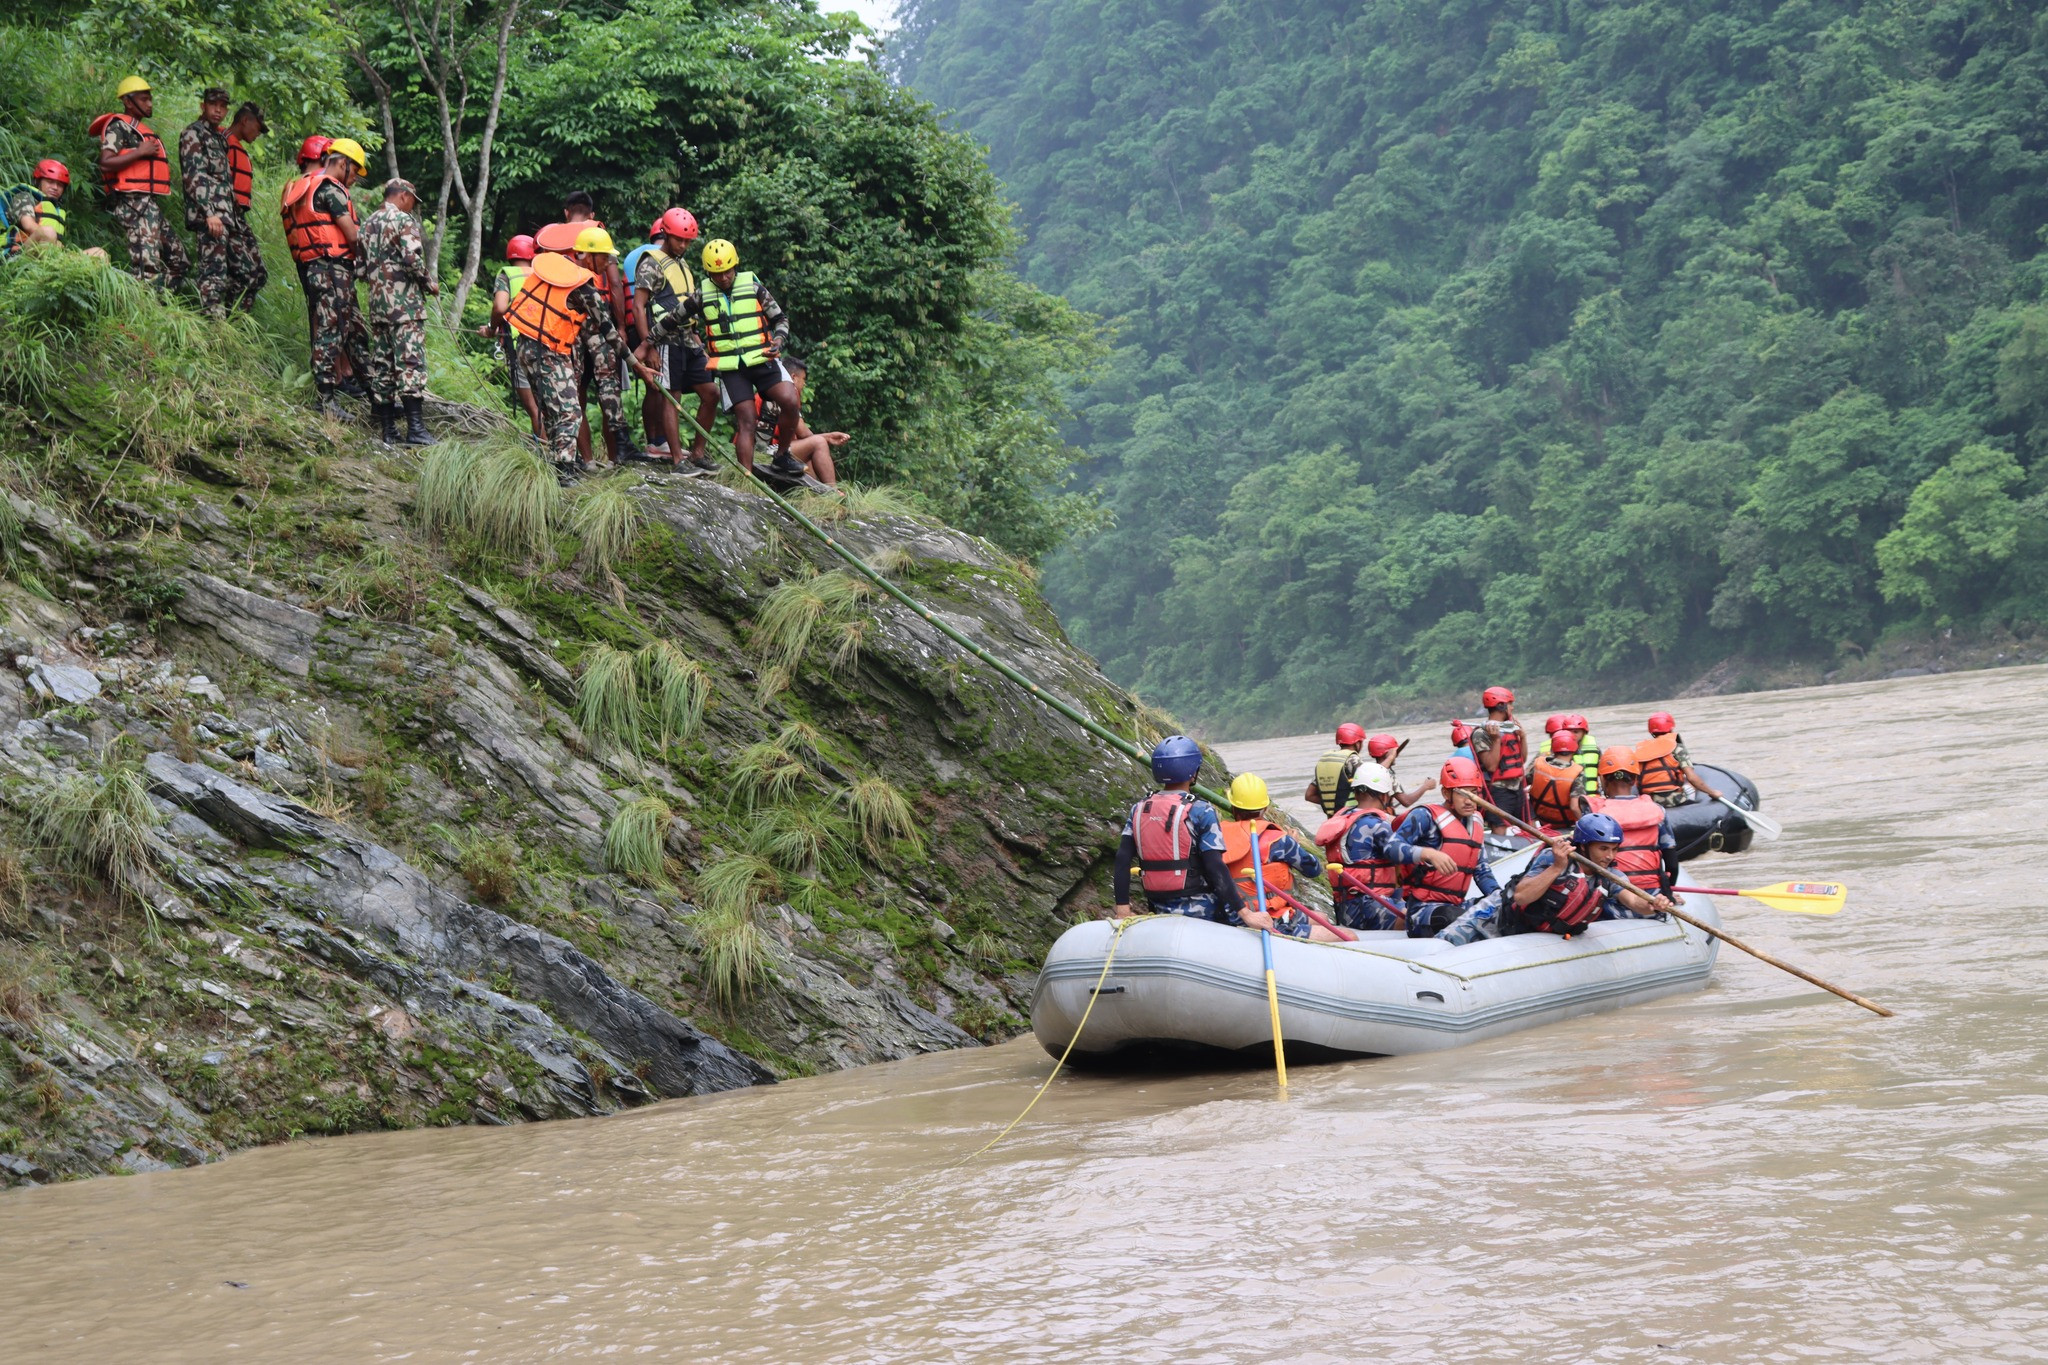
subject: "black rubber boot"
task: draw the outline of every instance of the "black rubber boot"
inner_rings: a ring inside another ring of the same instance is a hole
[[[398,445],[399,440],[395,427],[397,409],[394,405],[374,404],[374,408],[379,424],[379,433],[381,441],[388,445]]]
[[[416,397],[406,397],[404,401],[406,424],[404,443],[409,446],[424,446],[434,444],[435,440],[426,429],[422,415],[423,399]]]
[[[319,385],[317,389],[318,393],[318,410],[322,416],[339,421],[350,420],[347,411],[335,400],[333,386]]]

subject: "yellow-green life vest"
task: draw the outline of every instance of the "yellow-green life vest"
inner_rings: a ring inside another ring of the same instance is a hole
[[[1600,795],[1598,772],[1599,755],[1600,751],[1597,739],[1589,732],[1580,739],[1578,750],[1570,757],[1583,771],[1585,791],[1590,795]],[[1548,757],[1552,751],[1550,739],[1546,738],[1539,748],[1539,753]]]
[[[508,297],[517,297],[531,271],[529,266],[508,264],[504,271],[508,287]]]
[[[1327,815],[1335,815],[1339,808],[1339,793],[1348,767],[1357,763],[1359,754],[1350,749],[1338,746],[1327,752],[1317,760],[1314,771],[1314,778],[1319,804]]]
[[[650,295],[648,302],[650,325],[659,323],[662,318],[675,311],[696,288],[694,278],[687,265],[659,248],[650,248],[648,256],[656,265],[664,280],[664,288],[658,293]]]
[[[767,363],[768,335],[759,279],[754,273],[743,271],[737,274],[730,290],[721,290],[707,282],[702,292],[704,335],[713,370],[726,373]]]
[[[35,194],[38,202],[34,212],[35,222],[8,223],[4,236],[4,248],[11,253],[20,249],[20,244],[37,222],[51,224],[60,240],[64,236],[68,222],[68,214],[57,201],[49,199],[38,187],[22,184],[10,187],[0,195],[0,209],[25,190]],[[0,212],[0,220],[4,220],[5,214]]]

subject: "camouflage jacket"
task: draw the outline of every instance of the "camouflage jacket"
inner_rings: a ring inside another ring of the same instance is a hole
[[[358,275],[369,284],[364,316],[367,321],[384,323],[423,320],[425,316],[425,286],[429,279],[419,221],[388,203],[366,218],[360,230],[363,263]]]
[[[195,231],[203,230],[208,216],[219,216],[224,222],[237,212],[233,189],[233,178],[225,132],[198,118],[183,129],[178,139],[178,153],[185,205],[186,226]]]

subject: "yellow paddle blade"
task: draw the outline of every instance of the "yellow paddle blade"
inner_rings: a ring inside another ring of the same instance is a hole
[[[1740,890],[1738,894],[1780,910],[1817,915],[1831,915],[1839,912],[1845,905],[1848,889],[1845,884],[1830,882],[1791,882],[1787,881],[1760,888]]]

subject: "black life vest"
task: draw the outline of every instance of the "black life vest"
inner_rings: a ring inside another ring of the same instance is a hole
[[[1559,875],[1544,895],[1517,911],[1518,925],[1514,932],[1546,932],[1569,938],[1582,932],[1600,913],[1603,902],[1603,889],[1591,876],[1577,871],[1567,870]],[[1504,895],[1513,897],[1512,883]]]

